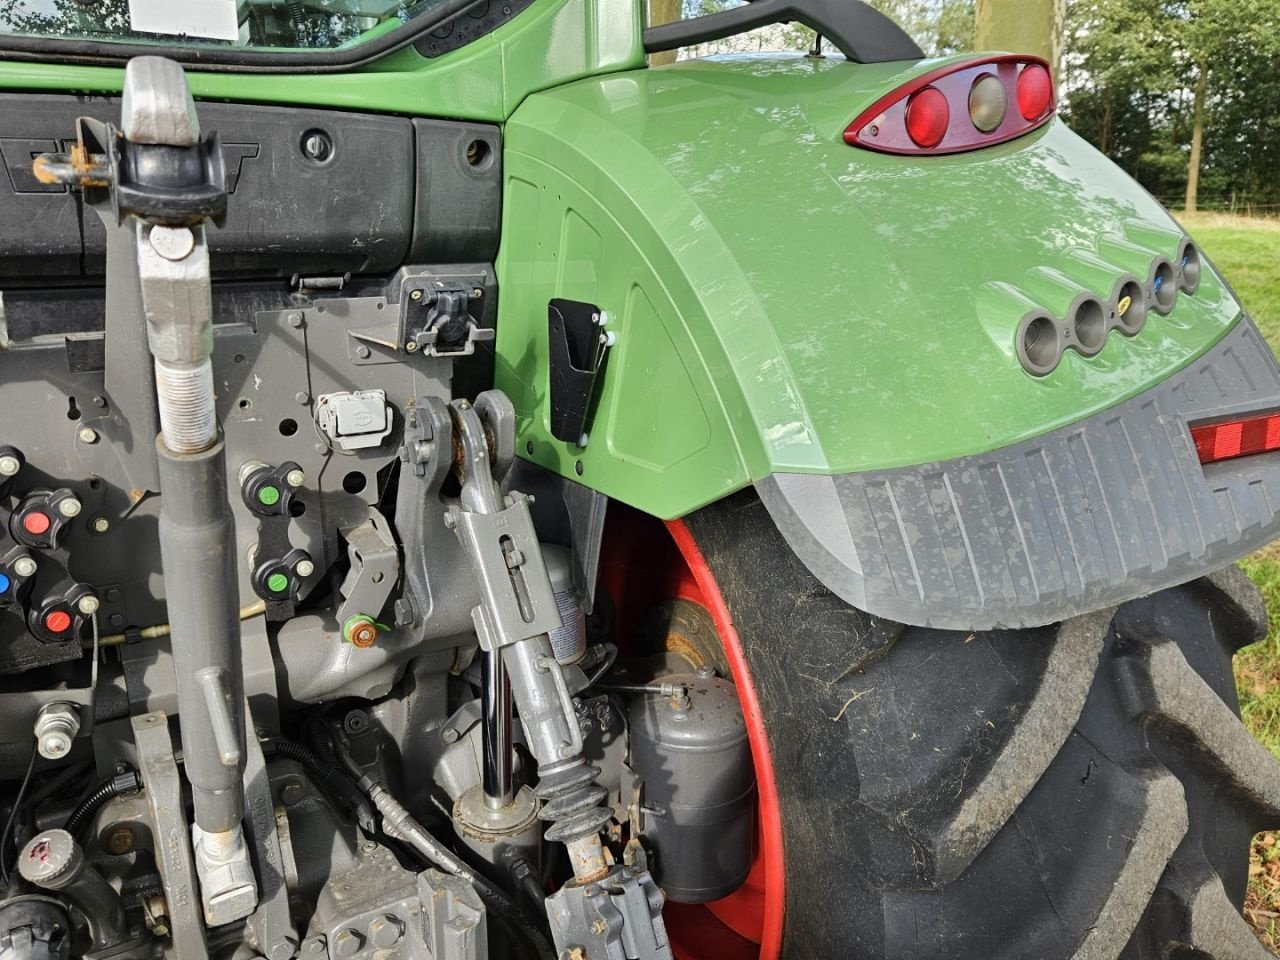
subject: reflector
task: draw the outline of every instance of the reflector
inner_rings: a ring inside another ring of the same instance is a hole
[[[1191,426],[1190,431],[1201,464],[1208,464],[1272,451],[1280,450],[1280,414],[1266,414],[1234,420]]]

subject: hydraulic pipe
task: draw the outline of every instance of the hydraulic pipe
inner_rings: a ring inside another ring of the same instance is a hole
[[[237,829],[243,818],[244,723],[238,599],[231,589],[237,583],[233,520],[227,500],[224,443],[220,440],[204,452],[182,455],[170,451],[162,439],[157,444],[162,494],[159,533],[176,679],[185,770],[191,785],[196,824],[207,834]]]

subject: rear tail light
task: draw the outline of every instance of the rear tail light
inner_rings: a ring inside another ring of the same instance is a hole
[[[1262,453],[1280,450],[1280,414],[1265,414],[1235,420],[1191,426],[1190,430],[1201,464],[1209,464]]]
[[[906,114],[906,127],[908,134],[917,146],[928,149],[936,147],[946,134],[950,121],[950,111],[946,97],[934,87],[927,87],[913,95],[907,103]]]
[[[1001,56],[949,66],[918,77],[877,101],[846,128],[843,139],[852,145],[885,153],[923,155],[954,154],[1009,141],[1041,126],[1053,116],[1056,104],[1052,79],[1046,62],[1028,56]]]

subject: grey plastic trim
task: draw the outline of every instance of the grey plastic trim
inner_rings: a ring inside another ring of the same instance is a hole
[[[1059,621],[1196,578],[1241,557],[1280,535],[1280,452],[1201,467],[1187,424],[1250,412],[1280,410],[1280,367],[1250,319],[1243,317],[1206,355],[1145,393],[1073,425],[1003,449],[940,463],[834,476],[775,474],[757,484],[757,491],[787,541],[813,574],[843,600],[868,612],[910,624],[951,629],[1021,628]]]
[[[1047,376],[1057,368],[1067,350],[1072,350],[1084,357],[1091,358],[1101,352],[1114,329],[1130,339],[1140,333],[1151,310],[1166,316],[1175,308],[1179,292],[1194,293],[1199,284],[1200,260],[1197,248],[1188,236],[1180,241],[1177,265],[1163,256],[1154,257],[1145,281],[1129,273],[1122,273],[1113,284],[1109,298],[1104,300],[1089,290],[1080,291],[1061,318],[1039,306],[1032,308],[1019,322],[1015,335],[1015,351],[1024,369],[1034,377]],[[1155,277],[1166,268],[1168,272],[1167,296],[1155,290]],[[1094,313],[1088,320],[1091,336],[1081,337],[1083,310]],[[1126,294],[1131,297],[1131,304],[1125,316],[1120,315],[1120,302]],[[1032,345],[1027,344],[1028,331],[1034,324],[1040,330]],[[1186,266],[1181,265],[1185,254],[1189,258]]]

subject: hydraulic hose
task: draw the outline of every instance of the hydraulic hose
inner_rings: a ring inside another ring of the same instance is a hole
[[[142,783],[140,775],[135,771],[129,771],[104,780],[93,789],[72,811],[65,823],[63,829],[74,837],[79,835],[80,831],[106,802],[115,797],[141,789]]]

